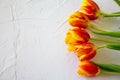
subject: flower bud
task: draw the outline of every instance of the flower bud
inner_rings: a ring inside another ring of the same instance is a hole
[[[89,61],[81,61],[81,62],[78,68],[78,74],[83,76],[87,76],[90,77],[98,75],[100,72],[100,71],[99,67],[95,64]]]
[[[69,29],[66,35],[65,39],[65,43],[69,45],[76,43],[83,42],[88,42],[88,41],[90,38],[90,36],[85,29],[76,27],[71,28],[73,29]]]
[[[82,13],[86,14],[86,17],[87,15],[90,20],[94,20],[98,18],[100,15],[100,9],[98,5],[92,0],[84,0],[82,4],[81,3],[80,8],[82,12]]]
[[[74,27],[85,28],[89,27],[90,26],[90,22],[88,18],[85,14],[82,13],[77,11],[78,12],[74,12],[68,19],[68,21],[70,24],[71,25]]]
[[[75,51],[80,61],[85,60],[89,60],[93,58],[96,54],[96,48],[93,43],[82,43],[80,44],[75,46],[76,50]]]

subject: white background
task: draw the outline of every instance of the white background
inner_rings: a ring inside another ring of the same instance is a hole
[[[75,11],[80,9],[79,8],[80,4],[83,0],[0,0],[0,80],[120,80],[120,75],[106,74],[101,73],[99,76],[90,78],[84,77],[77,75],[77,70],[79,62],[75,54],[73,52],[73,54],[67,51],[67,47],[65,43],[64,44],[64,39],[66,32],[71,26],[66,21],[69,15]],[[107,49],[101,49],[99,50],[98,50],[97,54],[93,60],[94,62],[101,63],[111,63],[120,64],[120,51],[118,51]],[[120,24],[119,26],[120,18],[105,18],[101,17],[97,20],[92,22],[96,23],[95,24],[107,29],[118,30],[120,30]],[[93,1],[97,2],[101,9],[101,11],[109,13],[112,12],[116,11],[120,11],[120,7],[116,4],[115,4],[113,0],[95,0]],[[98,35],[94,36],[100,37],[102,37]],[[100,42],[95,42],[98,43]]]

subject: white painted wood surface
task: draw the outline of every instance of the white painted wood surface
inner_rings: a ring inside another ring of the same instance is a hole
[[[64,38],[67,30],[71,27],[66,21],[66,20],[70,14],[79,9],[79,6],[82,0],[0,0],[0,80],[120,80],[120,75],[101,74],[100,76],[89,78],[78,76],[76,72],[77,71],[78,63],[77,57],[73,54],[69,54],[68,50],[67,52],[67,47],[64,42]],[[120,52],[118,51],[111,50],[107,49],[101,49],[93,60],[94,61],[101,63],[113,63],[120,64]],[[101,18],[96,21],[98,25],[102,27],[116,30],[116,28],[120,30],[119,26],[120,18]],[[112,1],[114,0],[95,0],[99,5],[101,9],[103,12],[107,12],[120,11],[120,8]]]

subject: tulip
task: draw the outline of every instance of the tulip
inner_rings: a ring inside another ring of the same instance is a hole
[[[81,61],[81,62],[78,68],[78,74],[84,76],[92,77],[93,76],[97,76],[100,72],[100,68],[95,64],[89,61]]]
[[[70,24],[71,25],[74,27],[87,28],[89,25],[90,27],[90,22],[88,18],[85,14],[82,13],[77,11],[78,12],[74,12],[68,19],[68,21]]]
[[[73,29],[69,29],[66,35],[65,39],[65,43],[69,45],[71,45],[75,43],[85,42],[89,42],[88,41],[90,38],[90,36],[85,29],[76,27],[71,28]]]
[[[75,46],[76,50],[75,51],[80,61],[87,60],[89,60],[93,58],[96,54],[96,48],[94,44],[92,43],[82,43],[80,44]]]
[[[84,0],[82,4],[81,3],[80,8],[82,12],[82,13],[86,14],[90,20],[94,20],[98,18],[100,15],[100,9],[98,5],[92,0]]]
[[[80,8],[82,12],[83,13],[91,20],[95,20],[96,19],[101,15],[104,17],[120,17],[120,12],[115,12],[110,14],[102,12],[100,10],[99,6],[96,4],[98,3],[96,3],[92,0],[84,0],[80,6]],[[114,0],[116,3],[120,5],[120,1],[116,0]]]

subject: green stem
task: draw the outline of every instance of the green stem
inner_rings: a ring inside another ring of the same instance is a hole
[[[96,30],[101,31],[105,31],[103,32],[109,31],[104,29],[103,29],[93,25],[90,26],[90,27]]]
[[[90,40],[94,40],[99,41],[111,43],[120,43],[120,41],[118,40],[111,40],[100,38],[90,38]]]
[[[91,25],[89,29],[94,33],[102,35],[105,35],[113,37],[120,38],[120,31],[113,31],[107,30],[97,27],[93,25]]]
[[[92,63],[97,65],[97,67],[98,65],[101,70],[102,71],[106,73],[108,73],[112,74],[110,73],[115,74],[120,74],[120,65],[116,64],[103,64],[92,62]]]
[[[100,45],[102,46],[97,46],[97,49],[106,48],[106,45]]]
[[[115,13],[115,14],[113,13],[109,14],[105,13],[101,13],[102,16],[105,17],[120,17],[120,13]]]
[[[106,48],[116,50],[120,50],[120,44],[116,43],[111,43],[113,44],[107,44],[99,46],[96,47],[96,49]]]
[[[103,70],[104,71],[109,72],[112,73],[110,72],[115,73],[120,73],[120,65],[114,64],[95,64],[99,66],[99,68]]]
[[[120,7],[120,0],[114,0],[115,1]]]
[[[103,35],[109,36],[113,37],[120,38],[120,31],[99,31],[101,30],[97,31],[96,31],[92,29],[90,29],[93,33]]]
[[[117,50],[120,50],[120,44],[116,43],[112,43],[110,44],[106,44],[106,48]]]

